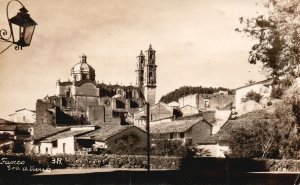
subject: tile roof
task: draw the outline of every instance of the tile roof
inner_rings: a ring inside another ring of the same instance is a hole
[[[92,132],[89,130],[76,130],[72,131],[67,131],[58,133],[52,136],[46,138],[41,141],[42,142],[51,142],[56,140],[65,138],[73,136],[75,137],[75,136],[89,132]]]
[[[210,124],[204,120],[200,117],[194,117],[190,119],[186,119],[178,120],[174,121],[165,123],[156,124],[152,126],[150,126],[150,132],[154,134],[161,134],[177,132],[185,132],[197,123],[205,123],[203,122]]]
[[[34,128],[34,139],[36,140],[40,140],[54,134],[64,131],[69,130],[69,127],[59,128],[55,127],[51,125],[45,124],[38,124],[40,125],[35,125]]]
[[[132,125],[124,125],[126,126],[118,125],[106,125],[108,126],[104,126],[104,127],[89,133],[83,135],[77,138],[91,138],[97,141],[105,141],[111,137],[124,131],[131,128],[136,128],[142,131],[142,132],[146,132],[137,127]]]
[[[10,125],[4,124],[6,125],[0,125],[0,131],[15,131],[17,127],[16,125]]]

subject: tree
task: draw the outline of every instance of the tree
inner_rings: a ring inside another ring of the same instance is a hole
[[[250,100],[252,100],[258,103],[259,103],[261,99],[263,96],[260,94],[253,91],[249,91],[246,95],[242,100],[242,102],[246,102]]]
[[[257,41],[252,47],[249,53],[248,61],[252,64],[261,63],[268,76],[278,79],[280,75],[288,74],[294,77],[299,76],[300,52],[299,47],[300,43],[300,39],[299,35],[300,31],[300,4],[298,0],[265,0],[265,6],[267,13],[258,15],[257,17],[247,18],[241,17],[240,20],[242,27],[235,30],[244,33],[249,37]]]
[[[283,100],[275,105],[275,111],[271,114],[267,120],[251,120],[252,122],[237,128],[230,133],[231,136],[229,141],[229,145],[232,152],[231,155],[234,157],[263,158],[293,159],[300,159],[300,139],[299,135],[300,117],[300,91],[299,87],[295,85],[288,89],[283,96]]]

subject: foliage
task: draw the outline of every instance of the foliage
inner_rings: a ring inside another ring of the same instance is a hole
[[[238,128],[232,131],[231,136],[229,143],[232,153],[230,154],[234,157],[264,158],[293,159],[300,159],[300,153],[299,151],[300,147],[300,138],[298,129],[300,125],[300,90],[298,86],[293,86],[284,93],[283,97],[283,101],[276,104],[275,106],[275,110],[272,114],[277,119],[267,119],[270,121],[264,121],[255,119],[249,124]]]
[[[162,138],[156,138],[153,143],[155,147],[152,149],[151,153],[152,155],[161,156],[167,156],[184,157],[193,156],[197,155],[198,150],[193,147],[189,145],[183,145],[183,143],[179,140],[170,140]]]
[[[145,155],[146,153],[146,146],[136,134],[130,134],[128,135],[124,135],[122,138],[118,139],[112,143],[110,143],[109,152],[114,154],[125,155]]]
[[[226,88],[220,87],[216,88],[210,87],[209,88],[200,86],[198,87],[184,86],[177,89],[161,97],[160,101],[164,102],[165,103],[169,103],[173,101],[178,101],[179,98],[192,94],[212,94],[217,92],[221,90],[225,91],[229,91],[229,94],[232,94],[231,90]]]
[[[256,17],[248,18],[240,17],[240,23],[242,24],[242,28],[237,28],[236,31],[244,33],[249,37],[257,41],[252,47],[249,53],[249,57],[248,61],[252,64],[261,63],[263,68],[269,76],[277,78],[284,74],[289,74],[294,77],[298,75],[299,71],[300,53],[299,47],[300,41],[299,32],[300,34],[300,5],[298,0],[288,0],[284,1],[280,0],[265,0],[264,5],[268,13],[262,13]]]
[[[229,145],[232,152],[229,154],[233,157],[252,158],[262,158],[266,157],[273,158],[279,158],[279,151],[277,147],[277,143],[275,141],[275,131],[273,129],[277,123],[262,122],[256,121],[248,125],[243,125],[245,126],[232,131],[230,140]]]
[[[246,102],[250,100],[252,100],[258,103],[259,103],[261,99],[263,96],[260,94],[253,91],[249,91],[242,100],[242,102]]]

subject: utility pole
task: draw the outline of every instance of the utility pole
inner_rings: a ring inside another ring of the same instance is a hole
[[[146,123],[147,139],[147,171],[150,171],[150,153],[151,149],[150,138],[150,118],[149,120],[150,116],[150,107],[148,102],[146,102]]]

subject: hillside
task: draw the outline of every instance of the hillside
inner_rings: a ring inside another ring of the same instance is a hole
[[[229,91],[229,94],[232,94],[232,91],[229,89],[221,87],[216,88],[210,87],[204,87],[200,86],[196,87],[188,86],[184,86],[177,89],[173,90],[175,91],[170,92],[167,94],[162,96],[160,100],[161,101],[165,103],[168,103],[174,101],[178,101],[178,99],[184,96],[186,96],[190,94],[212,94],[217,92],[221,90],[225,91]]]

